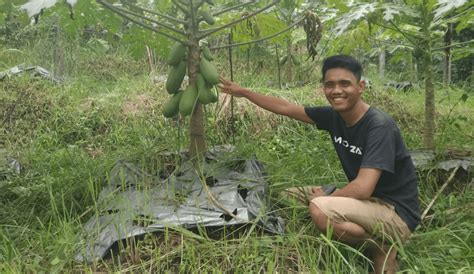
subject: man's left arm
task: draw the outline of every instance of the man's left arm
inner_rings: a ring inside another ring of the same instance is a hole
[[[358,173],[357,177],[343,188],[335,190],[331,195],[332,196],[349,197],[362,200],[367,199],[371,196],[380,177],[382,173],[382,170],[373,168],[361,168]]]
[[[356,178],[343,188],[333,193],[333,196],[339,196],[350,197],[358,199],[367,199],[371,197],[380,178],[383,171],[394,173],[395,157],[395,136],[394,131],[389,122],[381,124],[377,123],[369,128],[367,135],[367,143],[365,147],[361,165]]]
[[[382,173],[382,170],[373,168],[361,168],[358,173],[357,177],[347,185],[340,189],[335,190],[330,196],[348,197],[362,200],[367,199],[371,196],[380,177]],[[313,197],[325,196],[326,194],[319,188],[314,188],[313,191]]]

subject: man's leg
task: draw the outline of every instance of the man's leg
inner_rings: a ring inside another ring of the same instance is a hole
[[[373,236],[361,225],[349,219],[353,215],[350,211],[347,215],[349,218],[348,220],[344,214],[341,215],[343,219],[338,219],[337,221],[331,220],[327,213],[320,209],[317,204],[323,202],[325,208],[327,205],[327,201],[332,201],[327,199],[321,199],[324,201],[311,202],[309,206],[310,215],[314,223],[321,232],[326,232],[328,225],[333,229],[334,236],[338,240],[351,245],[361,246],[363,243],[367,244],[370,257],[373,261],[374,265],[374,269],[376,273],[395,273],[398,267],[396,259],[396,249],[387,241],[384,242],[373,240]],[[350,210],[354,210],[356,212],[362,208],[357,209],[361,202],[365,206],[363,202],[355,201],[355,203],[348,205],[351,206]],[[343,203],[348,201],[346,197],[339,200]],[[382,206],[382,212],[385,210]]]
[[[353,222],[332,222],[326,214],[317,207],[314,203],[310,203],[309,208],[311,218],[313,222],[321,232],[326,233],[329,224],[332,229],[334,234],[337,238],[337,239],[349,244],[360,244],[369,239],[370,239],[370,236],[365,229],[361,226]]]
[[[369,254],[372,260],[374,265],[374,269],[375,273],[396,273],[399,269],[398,262],[396,258],[397,252],[395,245],[386,244],[382,243],[376,243],[372,244],[369,244],[368,248]]]

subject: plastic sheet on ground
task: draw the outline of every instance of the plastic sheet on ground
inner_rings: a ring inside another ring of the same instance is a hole
[[[268,211],[270,207],[267,192],[267,184],[262,166],[256,159],[236,159],[222,157],[232,151],[232,146],[212,148],[207,154],[201,171],[197,172],[190,161],[186,161],[185,155],[181,154],[179,166],[166,166],[161,172],[161,176],[152,176],[133,164],[125,161],[118,161],[110,173],[110,184],[100,192],[98,204],[99,214],[94,216],[85,224],[82,235],[84,243],[76,255],[76,261],[90,263],[105,256],[115,242],[131,237],[162,230],[166,226],[170,227],[177,226],[185,228],[200,226],[212,227],[244,224],[254,222],[270,233],[280,234],[284,232],[284,221]],[[160,157],[177,158],[171,153],[163,153]]]
[[[40,66],[28,66],[24,64],[21,64],[6,70],[0,72],[0,80],[3,80],[12,76],[20,75],[26,73],[28,73],[33,76],[37,76],[50,80],[55,83],[58,84],[62,81],[54,76],[54,75],[44,68]]]
[[[470,153],[466,152],[452,152],[448,151],[443,153],[437,153],[433,150],[429,149],[420,149],[416,150],[410,151],[411,156],[415,166],[418,169],[440,169],[448,171],[455,168],[459,166],[461,168],[468,172],[474,172],[474,157],[470,156]]]

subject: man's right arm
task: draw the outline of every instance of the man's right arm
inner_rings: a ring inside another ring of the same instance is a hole
[[[237,84],[227,80],[221,79],[221,83],[219,86],[222,92],[232,95],[236,97],[244,97],[253,103],[271,112],[289,117],[298,120],[308,123],[315,123],[306,113],[303,106],[292,103],[283,99],[271,96],[261,94],[239,86]]]

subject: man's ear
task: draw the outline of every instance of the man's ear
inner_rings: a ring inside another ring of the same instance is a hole
[[[365,90],[366,86],[366,84],[365,80],[360,80],[359,82],[359,86],[361,90],[361,91]]]

